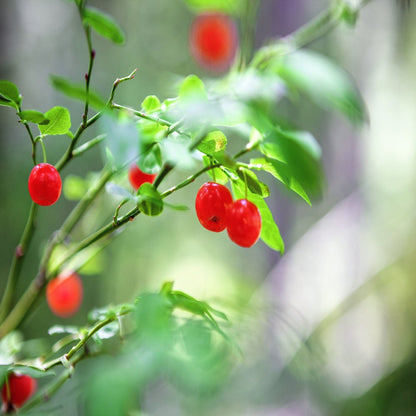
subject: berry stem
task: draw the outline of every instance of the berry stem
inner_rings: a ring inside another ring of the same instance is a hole
[[[35,227],[35,223],[38,209],[38,205],[32,202],[27,221],[21,238],[16,249],[9,272],[6,286],[0,306],[0,323],[4,320],[8,313],[13,300],[16,285],[21,269],[25,255],[30,243]]]
[[[41,143],[43,158],[43,163],[47,163],[47,160],[46,149],[43,141],[40,137],[38,141]]]

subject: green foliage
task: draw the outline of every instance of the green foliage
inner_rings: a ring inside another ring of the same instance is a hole
[[[244,0],[188,0],[184,0],[188,7],[196,13],[198,14],[206,12],[221,12],[227,14],[235,15],[239,15],[243,13],[245,4]]]
[[[145,183],[140,186],[137,193],[138,197],[138,206],[141,212],[146,215],[151,216],[157,216],[161,214],[163,210],[163,201],[159,192],[155,188],[151,183]]]
[[[161,105],[160,101],[157,96],[153,95],[150,95],[145,98],[141,104],[141,108],[147,113],[151,113],[160,109]]]
[[[78,176],[70,174],[66,176],[63,184],[63,192],[66,199],[71,200],[80,200],[84,196],[88,189],[88,183],[82,178]]]
[[[318,104],[327,109],[334,109],[346,116],[354,123],[360,124],[364,122],[367,117],[365,107],[359,91],[347,73],[330,60],[318,54],[306,50],[302,50],[286,56],[273,62],[274,70],[289,86],[306,94]]]
[[[65,108],[60,106],[56,106],[49,110],[45,113],[45,117],[50,121],[46,124],[39,124],[39,129],[42,135],[58,135],[67,134],[71,126],[71,122],[70,115],[69,111]]]
[[[123,31],[116,21],[109,15],[95,8],[91,7],[87,7],[83,9],[83,20],[84,24],[90,26],[100,35],[118,44],[122,44],[125,40],[125,36]]]
[[[4,106],[8,106],[17,109],[19,109],[21,101],[21,97],[18,90],[17,86],[13,83],[7,80],[0,80],[0,105]]]
[[[179,99],[183,101],[205,100],[207,98],[207,94],[205,86],[203,82],[200,78],[195,75],[188,75],[183,81],[180,86],[179,91]]]
[[[18,113],[18,114],[23,122],[31,122],[35,124],[45,125],[49,124],[50,121],[43,113],[36,110],[25,110]]]
[[[227,139],[224,133],[220,130],[216,130],[208,133],[203,139],[197,147],[198,150],[208,155],[211,155],[217,152],[225,150],[227,143]]]
[[[89,89],[88,95],[86,91],[85,86],[86,85],[74,83],[66,79],[66,78],[54,75],[51,75],[50,78],[52,84],[54,88],[61,92],[68,97],[83,101],[88,101],[89,105],[97,110],[102,110],[106,106],[106,102],[101,98],[99,94]]]
[[[260,196],[264,198],[269,196],[270,192],[266,184],[260,182],[254,172],[248,169],[243,167],[239,167],[236,172],[240,179],[246,184],[248,188],[252,193]]]

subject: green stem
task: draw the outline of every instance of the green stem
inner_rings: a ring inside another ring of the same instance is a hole
[[[47,160],[46,149],[42,139],[40,137],[38,141],[41,143],[43,158],[43,163],[47,163]]]
[[[35,203],[32,203],[27,221],[21,238],[16,248],[10,270],[9,271],[6,287],[0,306],[0,322],[3,321],[8,313],[13,300],[14,293],[16,285],[25,256],[27,250],[31,241],[35,227],[35,223],[38,207]]]

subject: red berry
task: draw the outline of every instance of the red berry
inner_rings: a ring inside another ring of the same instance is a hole
[[[192,25],[190,33],[190,46],[192,55],[201,66],[216,71],[223,71],[229,68],[232,63],[236,52],[238,41],[236,25],[229,16],[219,13],[209,13],[207,14],[202,14],[196,17]]]
[[[11,373],[8,377],[8,388],[5,382],[1,390],[1,395],[2,401],[6,409],[10,409],[11,405],[15,408],[19,408],[32,396],[36,389],[37,384],[35,379],[27,375]]]
[[[148,174],[142,171],[136,164],[132,164],[130,167],[128,174],[129,181],[133,188],[136,190],[144,183],[153,183],[156,177],[156,174]]]
[[[195,203],[196,213],[199,220],[202,226],[210,231],[219,232],[223,231],[226,227],[227,223],[227,213],[232,204],[232,196],[228,188],[223,185],[213,182],[208,182],[202,185],[197,194]]]
[[[239,199],[234,202],[229,211],[228,216],[227,231],[231,240],[242,247],[250,247],[256,243],[261,233],[261,215],[256,205],[246,199]]]
[[[71,273],[65,275],[56,277],[49,282],[46,289],[46,296],[49,307],[54,314],[63,318],[67,318],[75,314],[81,305],[83,294],[83,288],[81,278],[75,273]]]
[[[43,206],[48,206],[53,204],[58,200],[61,193],[62,185],[60,174],[55,167],[47,163],[40,163],[33,168],[30,174],[28,182],[28,187],[31,198],[37,204]]]

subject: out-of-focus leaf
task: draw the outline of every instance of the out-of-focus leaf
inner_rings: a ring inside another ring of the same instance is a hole
[[[63,192],[66,199],[71,200],[80,200],[85,194],[89,190],[89,185],[87,181],[80,177],[75,175],[69,174],[65,179],[63,185]]]
[[[150,95],[145,98],[141,104],[142,109],[147,113],[152,113],[150,112],[156,111],[160,109],[161,105],[160,101],[157,96],[153,95]]]
[[[74,326],[66,325],[55,325],[50,328],[49,327],[48,333],[49,335],[62,334],[69,334],[78,335],[79,333],[79,328]]]
[[[245,4],[244,0],[188,0],[184,0],[188,7],[193,11],[198,14],[206,12],[210,12],[214,11],[232,15],[239,15],[243,13]]]
[[[315,102],[327,109],[334,109],[346,116],[354,123],[360,124],[366,120],[367,116],[365,106],[362,98],[356,86],[349,75],[342,69],[329,59],[310,51],[301,50],[294,53],[286,55],[279,63],[276,68],[278,75],[287,82],[287,84],[310,96]]]
[[[71,98],[77,99],[85,102],[87,98],[89,105],[99,111],[103,109],[106,105],[105,100],[101,98],[99,94],[95,92],[90,89],[87,95],[84,84],[77,84],[70,81],[62,77],[51,75],[50,78],[53,87],[67,96]]]
[[[71,126],[71,122],[70,115],[69,111],[65,107],[57,106],[50,109],[50,110],[45,113],[45,117],[49,120],[49,123],[45,125],[40,124],[38,125],[40,132],[44,135],[62,135],[68,133]]]
[[[179,98],[184,101],[205,100],[207,96],[205,85],[201,79],[195,75],[188,75],[183,81],[180,86],[179,91]]]
[[[88,25],[92,27],[97,33],[104,37],[109,39],[115,43],[122,44],[125,40],[125,36],[123,31],[113,17],[107,14],[102,11],[92,7],[86,7],[83,11],[83,22]]]
[[[113,182],[108,182],[105,187],[107,193],[113,196],[121,197],[123,199],[127,199],[134,200],[135,196],[133,194],[123,187]]]

